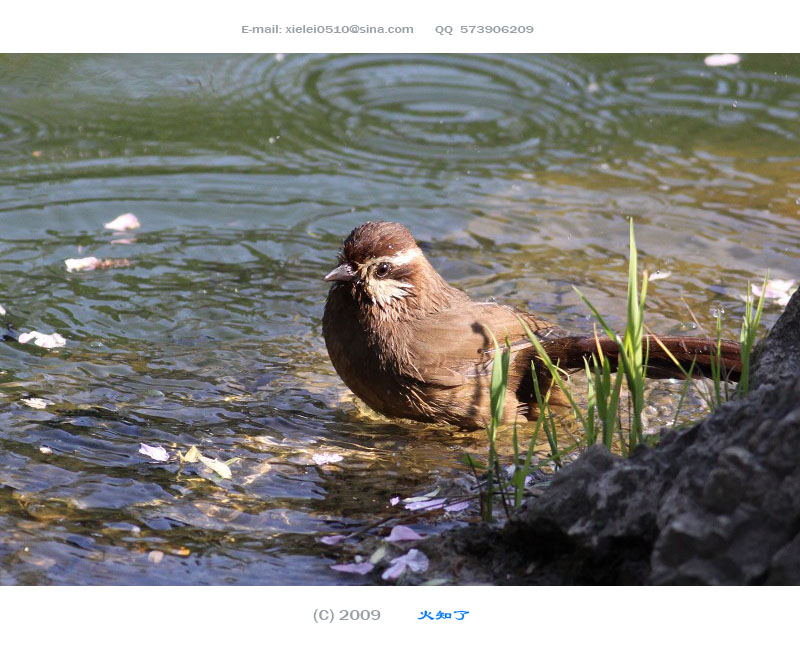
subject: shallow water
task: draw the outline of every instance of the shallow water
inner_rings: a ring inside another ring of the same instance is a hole
[[[388,421],[366,413],[351,400],[328,362],[319,324],[327,288],[320,278],[333,265],[339,243],[352,227],[368,219],[400,220],[410,227],[445,278],[481,299],[493,298],[539,312],[575,331],[591,331],[591,320],[571,286],[578,286],[619,328],[624,322],[628,216],[634,217],[642,264],[671,275],[651,283],[648,320],[661,333],[710,331],[721,309],[724,335],[736,338],[748,279],[800,277],[800,57],[747,55],[737,67],[709,68],[700,56],[262,56],[1,56],[0,65],[0,301],[16,331],[60,332],[68,341],[64,348],[47,350],[6,340],[0,348],[0,584],[315,584],[372,582],[370,577],[340,575],[327,567],[349,553],[320,543],[319,536],[346,532],[393,512],[387,500],[442,488],[444,494],[463,492],[470,476],[458,462],[464,451],[483,454],[483,435]],[[191,464],[153,462],[139,452],[140,442],[184,453],[194,444],[208,457],[234,461],[230,480]],[[63,260],[90,256],[130,260],[129,267],[68,273]],[[102,224],[127,211],[137,214],[143,227],[123,236],[104,229]],[[420,519],[414,526],[422,533],[457,525],[463,514]],[[343,460],[318,466],[312,456],[337,453]],[[763,321],[773,323],[781,309],[770,304]],[[44,409],[31,406],[30,397],[47,401]],[[656,412],[653,427],[670,419]]]

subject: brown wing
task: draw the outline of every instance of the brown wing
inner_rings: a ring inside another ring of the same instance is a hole
[[[500,346],[504,346],[506,339],[510,342],[513,357],[517,357],[517,352],[533,348],[519,319],[524,319],[530,329],[544,340],[554,335],[563,336],[565,333],[548,322],[512,308],[494,303],[468,302],[453,309],[426,316],[415,329],[409,349],[410,360],[418,374],[416,378],[424,383],[444,387],[454,387],[473,381],[490,373],[494,354],[493,334]],[[516,364],[512,361],[512,374]]]

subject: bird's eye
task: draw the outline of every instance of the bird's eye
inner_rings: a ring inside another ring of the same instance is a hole
[[[388,273],[391,267],[390,263],[382,262],[377,268],[375,273],[377,277],[381,278],[385,277]]]

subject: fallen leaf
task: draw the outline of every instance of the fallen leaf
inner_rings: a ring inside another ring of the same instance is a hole
[[[382,544],[370,557],[369,562],[376,565],[384,558],[388,550],[387,544]]]
[[[331,569],[341,572],[358,574],[363,575],[369,573],[375,566],[369,562],[362,562],[360,563],[352,563],[331,565]]]
[[[389,567],[385,570],[381,576],[383,580],[394,580],[404,573],[407,569],[413,572],[423,572],[427,570],[429,566],[429,560],[422,552],[417,549],[413,549],[404,555],[393,559]]]
[[[131,213],[127,213],[119,216],[110,222],[104,224],[104,228],[116,231],[122,231],[135,229],[140,227],[140,223],[137,217]]]
[[[228,479],[232,477],[232,473],[228,464],[241,459],[237,458],[230,459],[227,463],[219,460],[204,456],[199,451],[195,445],[192,445],[188,451],[183,455],[178,452],[178,456],[182,462],[189,463],[201,462],[205,466],[224,478]]]
[[[409,527],[401,525],[397,525],[392,528],[389,536],[384,539],[389,542],[393,542],[416,541],[424,539],[424,536],[421,536]]]
[[[185,455],[182,458],[183,461],[189,463],[198,462],[201,456],[199,451],[196,446],[192,445]]]
[[[456,512],[464,510],[469,507],[469,501],[463,501],[445,506],[445,511],[452,512]]]
[[[230,467],[224,462],[201,455],[200,455],[198,460],[204,465],[222,477],[228,479],[232,478],[232,473]]]
[[[150,446],[144,443],[140,443],[139,453],[147,456],[157,461],[166,462],[169,458],[168,452],[162,447]]]
[[[32,340],[35,345],[49,349],[51,348],[62,347],[66,345],[66,340],[59,333],[46,334],[36,331],[29,332],[20,334],[18,338],[19,343],[25,344]]]
[[[336,534],[338,535],[324,536],[319,539],[321,543],[329,545],[336,545],[338,544],[347,537],[344,535]]]

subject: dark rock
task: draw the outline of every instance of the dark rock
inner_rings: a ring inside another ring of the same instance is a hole
[[[560,473],[543,495],[528,502],[524,511],[500,531],[482,527],[479,536],[464,528],[446,539],[429,540],[423,545],[439,570],[454,573],[455,582],[517,584],[800,584],[800,296],[797,292],[765,340],[759,344],[752,371],[751,392],[744,398],[727,403],[688,431],[663,431],[661,444],[655,448],[641,447],[628,459],[617,458],[600,445],[592,448]]]

